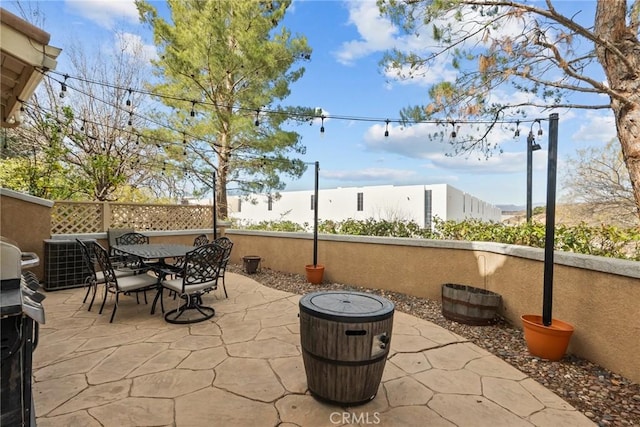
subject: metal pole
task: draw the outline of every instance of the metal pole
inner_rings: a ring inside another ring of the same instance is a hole
[[[546,219],[545,236],[544,277],[543,308],[543,324],[550,327],[552,321],[553,284],[554,262],[554,241],[555,219],[556,191],[557,155],[558,137],[558,113],[552,113],[549,117],[549,141],[548,160],[547,183]]]
[[[526,219],[527,223],[530,223],[532,218],[532,158],[534,137],[532,132],[530,132],[527,138],[527,184],[526,207]]]
[[[214,169],[213,174],[213,188],[212,186],[213,192],[212,190],[213,197],[212,201],[213,221],[213,239],[216,240],[217,238],[217,217],[216,206],[217,208],[216,199],[216,174]]]
[[[314,267],[317,266],[317,256],[318,234],[318,193],[319,171],[319,161],[315,161],[315,176],[314,199],[314,226],[313,249],[313,261]]]

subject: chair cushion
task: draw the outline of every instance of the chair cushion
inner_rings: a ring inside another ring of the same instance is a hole
[[[130,291],[143,288],[148,287],[155,285],[158,281],[157,277],[155,277],[145,274],[137,274],[139,275],[134,275],[122,277],[117,279],[119,289],[123,291]]]
[[[114,270],[114,272],[116,276],[116,278],[125,277],[134,275],[135,273],[134,271],[130,271]],[[99,272],[96,272],[97,283],[101,284],[105,281],[103,272],[101,271],[97,271]]]
[[[162,286],[169,289],[181,294],[183,291],[182,287],[183,285],[183,278],[176,278],[178,279],[165,280],[161,282]],[[199,292],[212,287],[215,286],[215,280],[210,281],[198,284],[188,285],[186,286],[185,293],[189,294]]]

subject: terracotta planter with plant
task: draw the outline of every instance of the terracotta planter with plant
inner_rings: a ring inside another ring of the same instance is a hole
[[[543,301],[542,316],[525,314],[521,316],[526,343],[530,354],[548,360],[560,360],[564,355],[568,347],[570,338],[574,330],[573,326],[563,321],[552,318],[553,289],[554,255],[555,213],[556,197],[556,183],[558,132],[558,125],[559,117],[557,113],[552,113],[549,117],[549,142],[547,172],[547,197],[546,212],[543,290]]]

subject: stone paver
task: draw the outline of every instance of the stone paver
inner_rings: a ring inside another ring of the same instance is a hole
[[[38,426],[204,426],[299,427],[368,425],[395,426],[555,426],[560,425],[593,426],[592,422],[559,397],[507,363],[439,326],[400,312],[395,313],[390,352],[377,395],[365,405],[349,407],[320,402],[309,393],[300,345],[298,307],[299,296],[265,287],[247,277],[228,273],[226,279],[229,299],[219,290],[203,298],[205,304],[216,307],[216,316],[205,322],[188,325],[172,325],[165,322],[161,314],[150,315],[150,305],[123,296],[113,325],[108,322],[114,302],[109,300],[102,315],[82,304],[84,289],[63,290],[47,293],[45,304],[47,323],[41,326],[40,343],[34,354],[34,396]],[[175,302],[165,299],[166,307]]]

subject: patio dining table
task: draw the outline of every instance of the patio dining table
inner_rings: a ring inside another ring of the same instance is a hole
[[[121,245],[114,245],[113,249],[132,256],[138,257],[144,261],[155,260],[160,260],[156,263],[147,265],[160,276],[161,280],[168,274],[172,274],[170,267],[165,261],[166,258],[172,258],[185,257],[188,252],[194,249],[192,245],[172,244],[163,243],[159,244],[143,244]],[[154,314],[157,302],[160,297],[163,290],[162,286],[159,286],[156,295],[152,304],[151,314]]]
[[[194,249],[192,245],[172,244],[160,243],[162,244],[143,244],[121,245],[114,245],[113,248],[118,251],[134,256],[138,257],[144,260],[158,259],[164,262],[164,259],[169,258],[184,257],[186,253]]]

